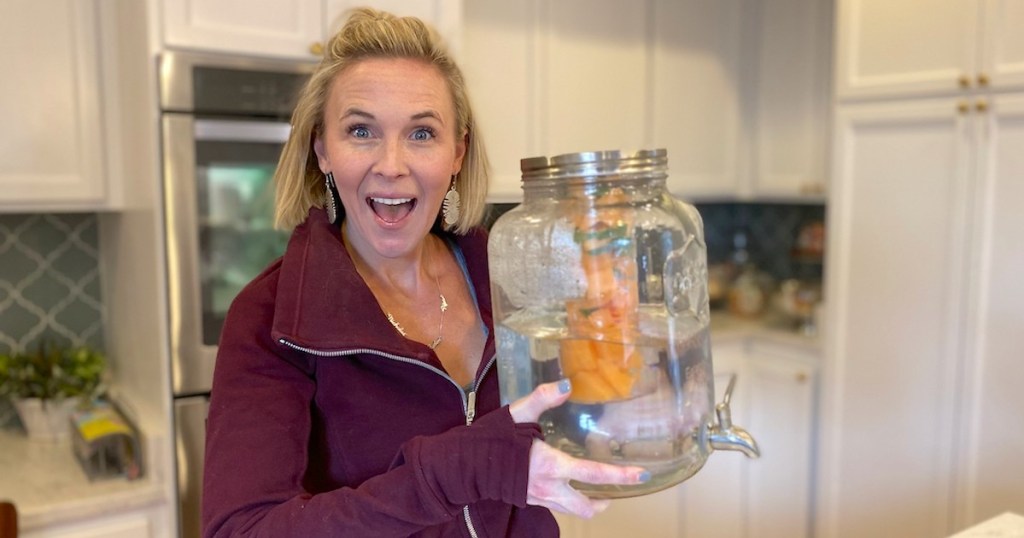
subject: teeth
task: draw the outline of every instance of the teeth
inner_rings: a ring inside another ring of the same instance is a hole
[[[386,205],[399,205],[413,201],[412,198],[381,198],[371,197],[371,199],[374,203],[378,203]]]

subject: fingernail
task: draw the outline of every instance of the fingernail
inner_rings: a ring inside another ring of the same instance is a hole
[[[651,475],[649,471],[645,470],[638,475],[638,481],[642,483],[644,483],[650,480],[651,476]]]
[[[560,394],[565,394],[571,391],[571,383],[569,379],[563,379],[558,382],[558,389]]]

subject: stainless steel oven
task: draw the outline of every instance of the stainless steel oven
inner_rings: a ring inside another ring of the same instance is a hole
[[[180,529],[184,538],[199,537],[199,514],[207,406],[219,336],[229,304],[244,285],[284,251],[288,234],[273,229],[273,188],[271,178],[289,131],[289,122],[297,93],[308,78],[314,64],[168,51],[160,58],[161,110],[166,239],[168,264],[172,355],[172,376],[175,416]]]

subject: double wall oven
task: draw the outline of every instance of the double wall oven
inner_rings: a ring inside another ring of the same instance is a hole
[[[168,51],[159,59],[166,239],[169,282],[170,326],[180,529],[182,538],[198,537],[206,415],[218,340],[228,307],[241,288],[284,251],[288,233],[273,229],[273,187],[271,178],[290,128],[289,122],[297,94],[312,70],[314,64]]]

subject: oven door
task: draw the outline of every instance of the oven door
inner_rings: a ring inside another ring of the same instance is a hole
[[[289,234],[273,228],[274,197],[272,176],[290,129],[287,122],[231,119],[208,119],[180,113],[167,113],[163,115],[165,213],[167,236],[172,354],[172,387],[175,395],[203,394],[210,390],[218,340],[228,307],[241,288],[284,252]]]

